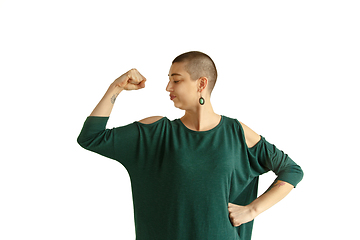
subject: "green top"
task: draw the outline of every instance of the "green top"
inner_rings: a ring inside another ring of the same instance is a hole
[[[228,202],[241,205],[247,205],[257,198],[258,179],[259,175],[271,170],[278,176],[276,180],[282,180],[296,186],[302,179],[303,173],[300,167],[285,154],[263,138],[252,148],[247,147],[242,127],[238,120],[222,116],[221,122],[214,128],[208,131],[194,131],[189,129],[178,119],[171,121],[165,117],[152,124],[144,124],[137,122],[121,127],[110,129],[105,129],[109,117],[88,117],[78,138],[78,143],[84,148],[102,155],[119,161],[127,170],[131,179],[136,235],[136,240],[251,240],[253,221],[234,228],[229,219]]]

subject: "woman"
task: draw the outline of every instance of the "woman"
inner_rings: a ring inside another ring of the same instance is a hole
[[[175,107],[185,110],[185,114],[182,118],[171,121],[165,117],[150,117],[126,126],[106,130],[106,124],[117,96],[124,90],[135,90],[144,88],[146,79],[135,69],[128,71],[113,82],[104,96],[87,119],[77,141],[82,147],[118,161],[128,170],[131,179],[134,208],[136,235],[138,240],[200,239],[209,240],[246,240],[251,239],[253,219],[285,197],[301,180],[303,176],[302,169],[285,154],[238,120],[216,114],[211,106],[210,96],[217,79],[217,73],[215,65],[209,56],[200,52],[187,52],[175,58],[169,72],[170,80],[166,88]],[[258,177],[269,170],[273,170],[278,177],[266,193],[257,198]]]

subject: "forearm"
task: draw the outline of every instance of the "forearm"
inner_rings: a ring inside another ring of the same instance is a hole
[[[90,115],[90,116],[109,117],[112,110],[116,99],[118,95],[122,92],[123,88],[121,88],[115,84],[113,82],[113,85],[112,83],[103,97],[94,109]]]
[[[113,106],[118,95],[124,90],[136,90],[144,88],[145,84],[146,78],[141,75],[136,69],[132,69],[125,73],[118,78],[112,83],[103,97],[90,115],[90,116],[109,117],[113,107]]]
[[[286,196],[287,196],[294,187],[290,184],[286,182],[278,180],[278,181],[273,184],[267,191],[248,205],[252,210],[255,215],[256,216],[257,216],[268,209],[273,206],[280,201]]]

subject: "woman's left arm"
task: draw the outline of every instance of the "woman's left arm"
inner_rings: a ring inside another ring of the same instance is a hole
[[[276,173],[280,179],[274,182],[266,192],[246,206],[242,206],[230,203],[228,204],[229,216],[231,221],[234,226],[238,226],[251,221],[260,214],[268,209],[280,201],[289,194],[291,190],[295,187],[297,183],[301,181],[303,174],[301,168],[286,155],[275,147],[267,142],[251,129],[241,122],[240,123],[244,132],[244,136],[248,147],[250,149],[257,145],[257,148],[253,149],[256,156],[262,159],[262,164]],[[292,182],[291,184],[287,182],[286,181]]]
[[[246,206],[242,206],[230,203],[229,203],[228,207],[230,219],[234,227],[240,226],[240,225],[251,221],[260,214],[268,209],[273,206],[285,197],[295,186],[283,181],[279,180],[271,186],[266,192],[256,199],[253,202]]]

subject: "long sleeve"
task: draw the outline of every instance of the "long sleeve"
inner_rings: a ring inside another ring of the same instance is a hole
[[[265,138],[261,136],[261,140],[253,147],[248,150],[250,161],[252,161],[252,168],[255,174],[261,174],[270,170],[274,172],[277,176],[277,180],[281,180],[291,184],[296,187],[298,183],[302,180],[303,176],[303,172],[300,166],[295,163],[290,157],[271,143],[267,142]]]
[[[124,165],[128,164],[130,160],[134,158],[134,154],[136,154],[136,148],[139,141],[139,133],[138,128],[135,123],[120,127],[111,129],[106,129],[106,125],[109,117],[93,117],[91,116],[86,119],[80,134],[77,139],[77,141],[81,147],[104,156],[118,161]]]

